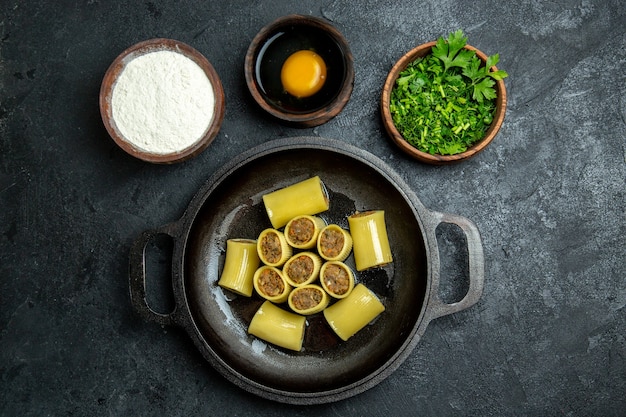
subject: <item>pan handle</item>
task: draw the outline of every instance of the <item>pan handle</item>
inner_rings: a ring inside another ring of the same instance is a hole
[[[475,224],[465,217],[447,213],[431,212],[432,216],[431,230],[430,231],[437,252],[436,261],[439,262],[439,249],[435,233],[437,226],[443,223],[453,224],[459,227],[466,236],[469,263],[469,287],[467,293],[460,301],[452,303],[446,303],[441,300],[438,293],[440,277],[439,273],[433,274],[432,285],[429,302],[430,320],[440,317],[458,312],[468,308],[477,303],[483,293],[484,283],[484,254],[480,234]]]
[[[155,311],[148,304],[146,297],[146,264],[145,253],[147,245],[158,236],[164,234],[175,240],[177,228],[175,222],[156,229],[151,230],[147,230],[140,234],[133,243],[131,247],[129,259],[129,277],[130,295],[131,303],[137,312],[146,320],[154,322],[163,325],[170,325],[175,324],[174,317],[174,311],[166,314]]]

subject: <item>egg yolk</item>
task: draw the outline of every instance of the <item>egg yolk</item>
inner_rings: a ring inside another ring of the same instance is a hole
[[[318,92],[322,87],[326,79],[326,65],[323,59],[311,50],[300,50],[289,56],[283,65],[281,71],[281,81],[284,88],[288,93],[298,98],[308,97]]]

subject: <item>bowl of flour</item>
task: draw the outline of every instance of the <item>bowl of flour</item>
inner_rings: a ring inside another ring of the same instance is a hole
[[[116,58],[105,73],[100,92],[100,109],[103,122],[112,139],[125,151],[136,158],[153,163],[174,163],[184,161],[197,155],[208,147],[220,129],[225,108],[223,87],[215,69],[203,55],[190,46],[175,40],[158,38],[144,41],[129,47]]]

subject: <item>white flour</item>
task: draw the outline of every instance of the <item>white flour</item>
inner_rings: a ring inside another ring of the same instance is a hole
[[[182,151],[195,144],[204,134],[213,118],[215,99],[212,84],[200,66],[182,54],[166,50],[161,50],[142,55],[130,61],[122,71],[113,88],[111,99],[111,108],[113,119],[121,134],[133,145],[141,150],[155,154],[165,154]]]

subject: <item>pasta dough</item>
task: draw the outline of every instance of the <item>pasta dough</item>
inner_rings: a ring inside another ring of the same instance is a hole
[[[385,310],[384,306],[373,292],[371,292],[364,284],[357,284],[349,295],[345,298],[341,299],[331,306],[326,308],[323,313],[329,325],[342,340],[346,341],[364,327]]]
[[[222,287],[244,296],[250,297],[253,290],[253,277],[260,264],[260,260],[257,252],[255,240],[247,239],[228,239],[227,244],[226,255],[224,267],[218,284]]]
[[[361,213],[356,213],[348,217],[350,232],[352,236],[355,262],[357,271],[362,271],[366,269],[387,264],[392,262],[392,257],[385,223],[383,210],[374,210]]]
[[[276,229],[283,227],[293,218],[300,215],[314,215],[320,213],[329,209],[329,198],[325,187],[318,175],[311,178],[270,193],[263,195],[263,201],[272,226]]]
[[[304,316],[287,311],[275,305],[269,301],[265,301],[257,311],[252,319],[248,329],[248,333],[275,345],[288,349],[296,351],[301,351],[303,342],[306,318]]]

